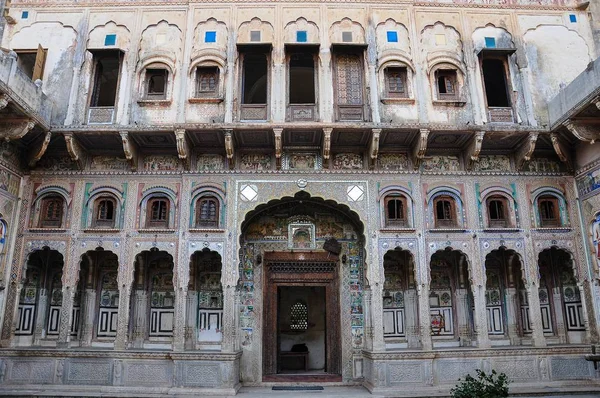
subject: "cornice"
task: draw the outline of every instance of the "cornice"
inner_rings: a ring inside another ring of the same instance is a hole
[[[169,1],[163,0],[90,0],[84,1],[70,0],[12,0],[11,8],[30,7],[48,8],[61,7],[73,7],[77,8],[96,7],[100,8],[130,6],[142,7],[177,6],[190,6],[204,4],[219,4],[244,3],[256,5],[257,3],[274,4],[282,3],[276,0],[265,0],[258,2],[251,0],[173,0]],[[528,5],[524,4],[475,4],[466,1],[457,3],[448,3],[436,1],[408,1],[386,0],[371,1],[359,0],[287,0],[286,3],[313,3],[318,4],[322,3],[341,4],[392,4],[396,6],[400,5],[421,7],[456,8],[494,9],[509,10],[553,10],[557,11],[572,10],[577,10],[576,5],[554,4],[532,4]]]
[[[363,350],[363,356],[368,359],[375,360],[395,360],[418,359],[429,359],[450,358],[487,357],[485,358],[496,357],[525,356],[539,356],[560,355],[581,356],[591,353],[591,347],[582,345],[573,345],[571,346],[547,347],[534,348],[534,347],[479,349],[471,349],[467,348],[455,349],[447,349],[436,351],[409,351],[387,352],[375,352]]]
[[[216,361],[234,361],[240,359],[242,352],[165,352],[131,351],[101,350],[83,350],[29,349],[0,349],[0,357],[22,357],[29,358],[42,357],[65,358],[96,358],[119,359],[154,359],[177,360],[193,360]]]

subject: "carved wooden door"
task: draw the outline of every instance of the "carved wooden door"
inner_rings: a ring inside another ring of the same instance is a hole
[[[326,335],[326,373],[336,375],[341,374],[341,348],[339,288],[336,259],[321,259],[321,254],[327,257],[328,253],[303,253],[303,257],[312,257],[300,261],[293,258],[299,253],[279,252],[265,253],[265,261],[266,267],[263,298],[264,308],[263,353],[263,375],[276,375],[279,340],[277,324],[278,318],[278,286],[325,286],[325,295],[326,305],[325,309]]]
[[[342,53],[336,55],[335,62],[335,78],[336,84],[335,89],[336,91],[337,119],[341,121],[363,121],[364,93],[363,76],[364,74],[362,56],[357,53]]]

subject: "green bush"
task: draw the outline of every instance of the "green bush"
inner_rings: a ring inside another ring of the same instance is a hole
[[[503,373],[498,374],[496,371],[492,370],[491,374],[487,374],[478,368],[476,371],[477,375],[475,379],[469,373],[464,380],[459,379],[457,384],[451,391],[452,398],[497,398],[508,397],[508,387],[509,381],[506,375]]]

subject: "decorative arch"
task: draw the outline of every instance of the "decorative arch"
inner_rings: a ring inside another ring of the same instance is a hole
[[[510,223],[509,227],[518,228],[518,207],[512,191],[505,187],[499,186],[491,186],[481,191],[479,201],[482,220],[484,226],[489,226],[489,211],[487,203],[490,198],[497,196],[505,199],[508,205],[507,212],[508,220]]]
[[[297,31],[306,31],[307,35],[306,43],[313,44],[320,44],[320,36],[319,29],[317,24],[302,17],[300,17],[294,21],[290,21],[284,28],[284,43],[297,43],[297,39],[296,34]]]
[[[365,33],[363,26],[359,23],[354,21],[349,18],[344,18],[341,20],[333,23],[329,30],[329,42],[335,44],[339,43],[354,44],[366,44]],[[351,42],[344,41],[342,37],[343,32],[352,32],[352,38]]]
[[[92,190],[84,206],[84,226],[87,228],[93,227],[95,206],[96,201],[105,198],[113,199],[115,204],[114,209],[114,228],[120,228],[122,224],[124,209],[124,200],[122,191],[121,191],[114,187],[110,186],[99,186]]]
[[[164,198],[169,201],[168,218],[167,229],[171,229],[175,228],[175,218],[177,207],[177,194],[169,188],[165,187],[154,187],[144,191],[140,204],[139,228],[146,228],[148,211],[147,206],[150,199]]]
[[[401,23],[396,22],[393,18],[388,18],[387,20],[378,24],[375,29],[376,33],[378,57],[380,60],[388,54],[402,54],[405,58],[410,58],[411,48],[410,38],[407,27]],[[390,42],[388,39],[388,32],[396,32],[397,38],[397,42]]]
[[[389,224],[390,216],[388,206],[389,205],[388,201],[389,199],[398,197],[403,198],[404,210],[405,213],[403,218],[405,218],[406,222],[403,228],[411,228],[415,225],[414,220],[414,213],[413,209],[414,205],[414,200],[410,191],[404,187],[396,185],[383,188],[378,195],[378,200],[380,203],[380,212],[381,228],[389,228],[394,226]]]
[[[228,45],[229,33],[226,23],[211,17],[204,21],[198,23],[194,32],[194,41],[192,51],[192,59],[197,58],[197,53],[207,49],[211,49],[226,58],[226,53]],[[215,42],[206,42],[205,38],[208,31],[216,33]]]
[[[427,223],[429,227],[435,226],[435,211],[434,204],[436,199],[442,196],[448,196],[454,200],[454,204],[456,207],[455,211],[457,219],[456,228],[464,228],[466,217],[460,191],[456,188],[441,186],[443,187],[437,187],[431,190],[427,194],[427,219],[428,217]]]
[[[190,216],[189,225],[192,229],[196,224],[197,216],[198,216],[197,212],[201,210],[197,208],[197,204],[202,198],[209,197],[216,199],[218,203],[217,214],[217,224],[214,228],[219,228],[224,225],[225,209],[226,204],[225,199],[225,193],[220,188],[208,185],[198,186],[192,190],[190,208]]]
[[[138,52],[138,57],[141,65],[146,60],[154,56],[163,58],[167,60],[171,60],[171,64],[175,64],[182,51],[182,33],[180,29],[177,25],[171,24],[166,20],[162,20],[156,24],[147,26],[142,32],[140,42],[140,48]]]
[[[117,48],[125,51],[130,49],[131,33],[127,26],[117,24],[111,20],[102,25],[97,25],[91,29],[88,36],[87,47],[88,50],[93,49],[106,49],[107,47],[105,44],[106,35],[112,34],[116,35],[116,41],[114,46],[110,46],[109,48]]]
[[[241,23],[238,28],[238,33],[236,42],[239,44],[258,43],[274,43],[274,30],[273,26],[270,22],[264,21],[257,17],[253,17],[250,21],[246,21]],[[260,31],[260,41],[251,41],[251,31]]]
[[[558,208],[558,213],[560,224],[558,227],[565,227],[569,225],[569,221],[567,207],[567,202],[563,191],[554,187],[547,186],[543,186],[534,190],[531,195],[533,213],[533,217],[536,227],[542,227],[542,222],[539,204],[540,197],[548,197],[555,198]]]
[[[476,53],[477,52],[486,47],[485,38],[488,37],[494,38],[496,43],[496,48],[505,49],[510,49],[515,47],[512,35],[507,29],[495,26],[494,24],[487,24],[486,26],[475,29],[472,35],[473,45]]]

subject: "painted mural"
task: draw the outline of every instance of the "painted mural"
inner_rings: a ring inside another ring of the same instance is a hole
[[[240,159],[240,168],[243,170],[271,170],[272,159],[270,154],[243,154]]]
[[[225,164],[224,157],[220,155],[208,154],[201,154],[203,155],[198,155],[197,160],[196,167],[197,171],[206,171],[221,170],[225,168]]]
[[[578,179],[577,184],[580,195],[584,196],[600,190],[600,168],[589,173]]]
[[[595,218],[592,224],[592,233],[593,251],[595,254],[596,259],[598,267],[600,267],[600,213],[598,213]]]
[[[458,157],[454,156],[430,156],[425,158],[424,159],[422,165],[422,171],[437,171],[435,172],[444,171],[460,171],[460,161]]]
[[[511,165],[510,158],[505,155],[484,155],[479,157],[479,161],[474,163],[474,169],[477,171],[501,171],[505,172],[511,170]]]
[[[351,153],[342,153],[340,154],[336,154],[333,159],[333,169],[339,170],[343,170],[362,169],[363,167],[363,158],[361,154]]]
[[[377,160],[378,168],[381,170],[407,170],[409,166],[409,161],[407,155],[403,153],[389,153],[385,154],[380,154]]]

